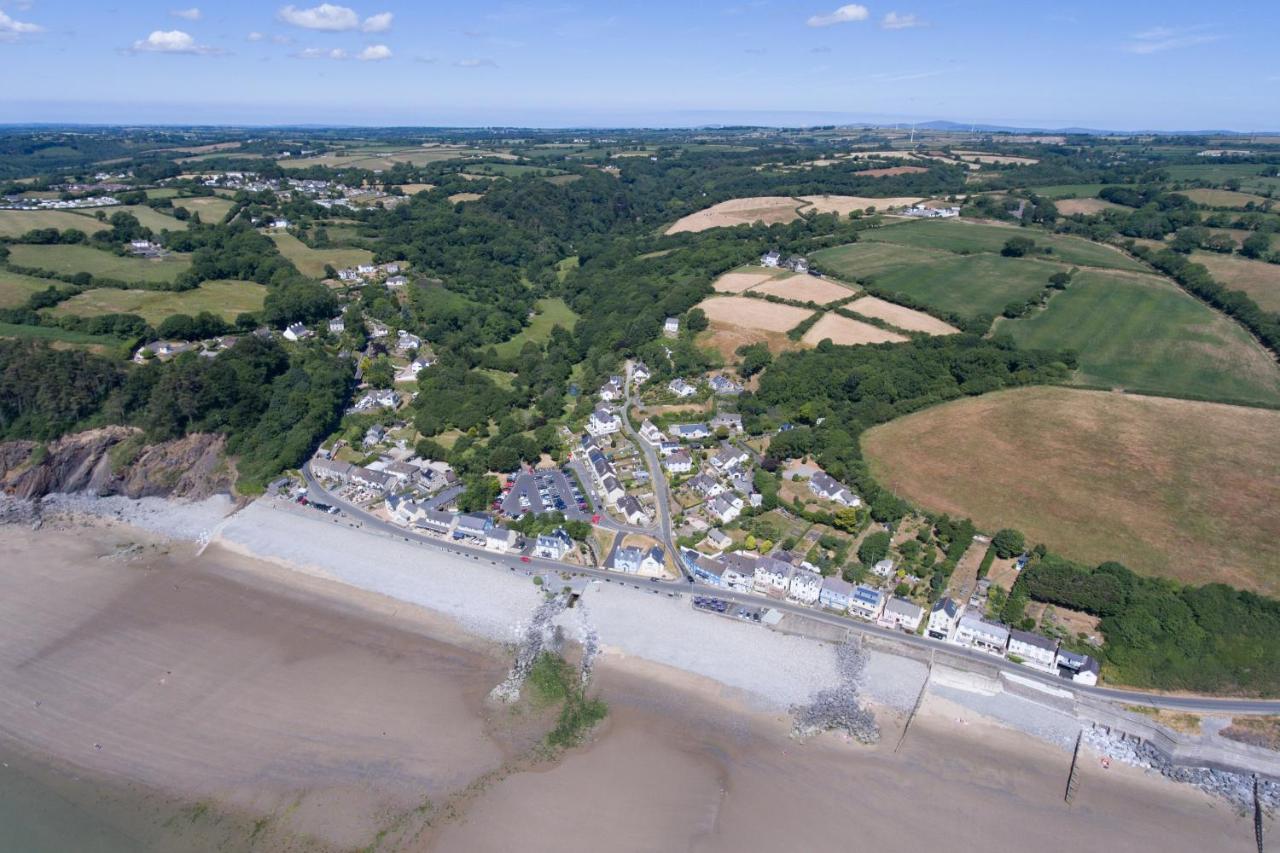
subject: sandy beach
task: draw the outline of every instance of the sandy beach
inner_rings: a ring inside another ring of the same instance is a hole
[[[183,514],[164,507],[93,523],[0,530],[0,724],[1,790],[57,806],[44,815],[24,810],[32,851],[67,849],[54,830],[118,834],[117,849],[390,850],[589,850],[918,849],[921,844],[955,850],[1253,850],[1252,827],[1220,800],[1135,770],[1087,763],[1080,794],[1069,807],[1061,799],[1070,755],[1059,742],[1061,720],[1035,718],[1010,704],[999,722],[961,691],[932,686],[899,750],[901,726],[925,679],[921,664],[873,654],[866,689],[884,733],[872,748],[829,734],[802,743],[790,737],[788,708],[835,681],[831,646],[698,614],[674,600],[593,584],[581,601],[604,646],[590,688],[610,704],[610,714],[587,743],[552,760],[528,756],[549,721],[485,702],[511,662],[510,645],[539,599],[529,579],[258,502],[224,520],[206,506],[179,524],[191,539],[217,529],[212,545],[161,535]]]

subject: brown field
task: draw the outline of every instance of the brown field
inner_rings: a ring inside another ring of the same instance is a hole
[[[399,187],[406,195],[413,195],[419,192],[428,191],[435,188],[435,184],[423,183],[400,184]]]
[[[1243,257],[1209,252],[1195,252],[1192,259],[1206,267],[1215,280],[1228,288],[1247,292],[1263,310],[1280,313],[1280,265],[1248,259]]]
[[[784,196],[764,196],[729,200],[683,217],[668,228],[666,234],[698,232],[717,227],[728,227],[760,221],[769,224],[790,222],[797,218],[800,204],[796,199]]]
[[[804,343],[815,345],[828,338],[838,345],[855,345],[906,341],[906,337],[880,328],[876,326],[847,318],[833,313],[827,313],[801,338]]]
[[[207,224],[220,222],[234,206],[234,202],[230,199],[218,196],[195,197],[175,199],[173,203],[175,207],[185,208],[190,213],[199,213],[202,221]]]
[[[915,166],[900,166],[896,167],[882,168],[859,171],[858,176],[882,177],[927,172],[928,168]]]
[[[447,198],[451,203],[455,203],[476,201],[483,198],[483,193],[462,192],[451,195]]]
[[[1030,165],[1038,163],[1039,159],[1017,156],[1001,155],[972,151],[956,151],[955,154],[965,161],[981,163]]]
[[[732,364],[738,360],[737,349],[742,346],[764,342],[775,356],[785,351],[803,348],[802,344],[788,338],[784,332],[771,332],[755,329],[746,328],[728,323],[711,321],[708,329],[698,335],[697,343],[700,347],[714,349],[726,364]]]
[[[922,332],[933,335],[957,334],[959,330],[928,314],[872,296],[865,296],[844,307],[848,310],[866,317],[879,319],[905,331]]]
[[[882,212],[892,208],[908,207],[923,200],[919,197],[896,197],[878,198],[832,195],[801,196],[806,205],[802,208],[802,212],[836,213],[846,215],[855,210],[865,210],[870,207],[874,207],[876,211]]]
[[[1089,198],[1082,199],[1069,199],[1055,200],[1054,204],[1062,216],[1069,216],[1077,214],[1092,215],[1108,209],[1115,209],[1121,206],[1101,199]]]
[[[813,313],[805,309],[772,303],[762,300],[736,296],[713,296],[704,300],[699,306],[711,321],[768,332],[785,332],[808,318]]]
[[[1217,189],[1192,189],[1194,190],[1177,191],[1199,204],[1215,207],[1243,209],[1251,202],[1258,207],[1271,200],[1264,197],[1247,193]]]
[[[762,269],[757,272],[744,272],[738,271],[726,273],[716,280],[713,286],[716,292],[736,294],[769,281],[776,276],[777,270]]]
[[[869,430],[861,441],[873,473],[885,485],[930,510],[971,517],[985,530],[1011,525],[1062,555],[1090,564],[1116,559],[1137,571],[1193,583],[1221,582],[1273,596],[1280,593],[1280,460],[1280,411],[1053,387],[1005,391],[947,403]]]
[[[802,302],[812,302],[823,305],[851,297],[857,289],[826,279],[820,279],[806,275],[796,275],[788,277],[775,279],[752,288],[752,293],[762,293]]]

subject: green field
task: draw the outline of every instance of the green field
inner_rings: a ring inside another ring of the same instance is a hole
[[[1078,383],[1177,396],[1241,402],[1280,403],[1280,365],[1239,326],[1162,278],[1087,271],[1078,274],[1068,289],[1053,296],[1045,309],[1023,319],[999,322],[995,332],[1010,334],[1023,348],[1074,349],[1079,355]]]
[[[29,296],[33,293],[44,290],[51,286],[56,287],[65,287],[61,282],[28,276],[0,269],[0,308],[12,308],[24,304]]]
[[[517,354],[527,341],[539,343],[548,339],[554,326],[559,325],[571,331],[576,323],[579,316],[561,299],[557,298],[539,299],[535,304],[535,313],[524,330],[512,338],[496,346],[497,352],[504,357]]]
[[[140,224],[151,229],[158,234],[162,230],[174,231],[187,229],[188,223],[175,218],[145,205],[130,205],[102,209],[106,212],[108,219],[116,212],[122,211],[130,213],[136,217]]]
[[[561,170],[549,167],[509,163],[483,163],[465,167],[463,171],[469,174],[488,175],[496,175],[506,177],[519,177],[529,174],[541,174],[550,173],[554,176],[566,174]]]
[[[199,213],[202,222],[207,224],[220,222],[235,204],[232,200],[216,196],[210,197],[196,197],[176,199],[172,202],[175,207],[181,207],[192,213]]]
[[[47,270],[62,274],[89,273],[95,276],[130,282],[172,282],[178,274],[187,270],[190,265],[189,255],[175,254],[162,259],[147,259],[129,256],[118,256],[110,252],[82,245],[19,245],[10,246],[10,260],[14,265]]]
[[[1006,241],[1015,236],[1022,236],[1035,240],[1038,247],[1052,248],[1052,254],[1043,257],[1077,265],[1133,270],[1143,270],[1142,265],[1116,249],[1077,238],[1044,233],[1037,230],[975,223],[952,219],[939,221],[920,221],[896,224],[863,232],[862,239],[877,242],[889,242],[922,248],[940,249],[958,253],[993,252],[998,254]]]
[[[14,338],[43,340],[55,343],[71,344],[80,347],[88,347],[100,350],[121,345],[122,341],[113,337],[93,335],[46,326],[36,326],[0,323],[0,338]]]
[[[65,210],[17,211],[19,210],[0,210],[0,237],[19,237],[33,229],[55,228],[61,231],[69,229],[78,229],[89,235],[109,227],[97,221],[92,216]]]
[[[59,315],[90,316],[117,313],[138,314],[154,326],[173,314],[194,315],[202,311],[210,311],[231,322],[241,313],[261,311],[267,288],[257,283],[231,280],[205,281],[197,289],[180,292],[97,288],[86,291],[59,304],[53,311]]]
[[[1260,164],[1222,163],[1208,163],[1191,165],[1176,165],[1164,167],[1171,179],[1177,181],[1198,180],[1213,183],[1222,183],[1234,177],[1240,181],[1242,190],[1251,191],[1271,190],[1280,192],[1280,178],[1272,177],[1264,177],[1260,174],[1266,167]]]
[[[346,248],[312,249],[292,235],[286,232],[276,232],[271,235],[282,255],[292,261],[302,274],[315,278],[323,278],[325,265],[332,265],[336,270],[372,262],[372,253],[363,249]]]
[[[1063,270],[1060,265],[1022,258],[1007,258],[987,253],[964,255],[887,243],[862,242],[818,251],[812,258],[823,270],[833,272],[843,279],[863,281],[873,288],[903,295],[935,308],[967,317],[983,314],[996,315],[1011,301],[1026,301],[1041,292],[1051,274]]]
[[[1252,194],[1220,189],[1192,189],[1179,192],[1197,203],[1216,208],[1237,209],[1244,209],[1251,204],[1258,208],[1272,200]],[[1275,201],[1275,205],[1280,207],[1280,201]]]
[[[151,189],[146,191],[147,199],[173,198],[177,196],[179,192],[177,188],[168,187]]]

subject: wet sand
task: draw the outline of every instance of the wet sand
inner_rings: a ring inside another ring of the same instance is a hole
[[[1223,804],[1185,786],[1088,759],[1074,805],[1062,803],[1069,757],[1061,749],[992,723],[936,695],[928,698],[897,753],[902,715],[879,708],[885,738],[870,749],[827,735],[802,744],[788,737],[789,719],[712,680],[631,657],[607,654],[598,662],[592,688],[610,703],[610,716],[586,744],[548,762],[521,757],[544,721],[491,708],[483,698],[506,672],[508,653],[431,611],[211,546],[198,558],[189,544],[159,542],[122,525],[62,531],[0,528],[0,755],[24,762],[0,787],[48,809],[46,824],[71,815],[126,839],[117,848],[298,850],[363,848],[382,839],[379,850],[481,851],[854,849],[1193,851],[1253,850],[1252,827]],[[27,837],[39,840],[38,814],[30,813]]]

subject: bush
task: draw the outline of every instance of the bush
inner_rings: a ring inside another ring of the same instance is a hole
[[[1006,528],[998,531],[994,536],[991,544],[998,557],[1006,559],[1019,555],[1025,550],[1025,536],[1020,532],[1013,529]]]
[[[868,535],[859,546],[857,554],[860,561],[867,566],[871,566],[884,559],[888,554],[891,541],[890,533],[878,531]]]

